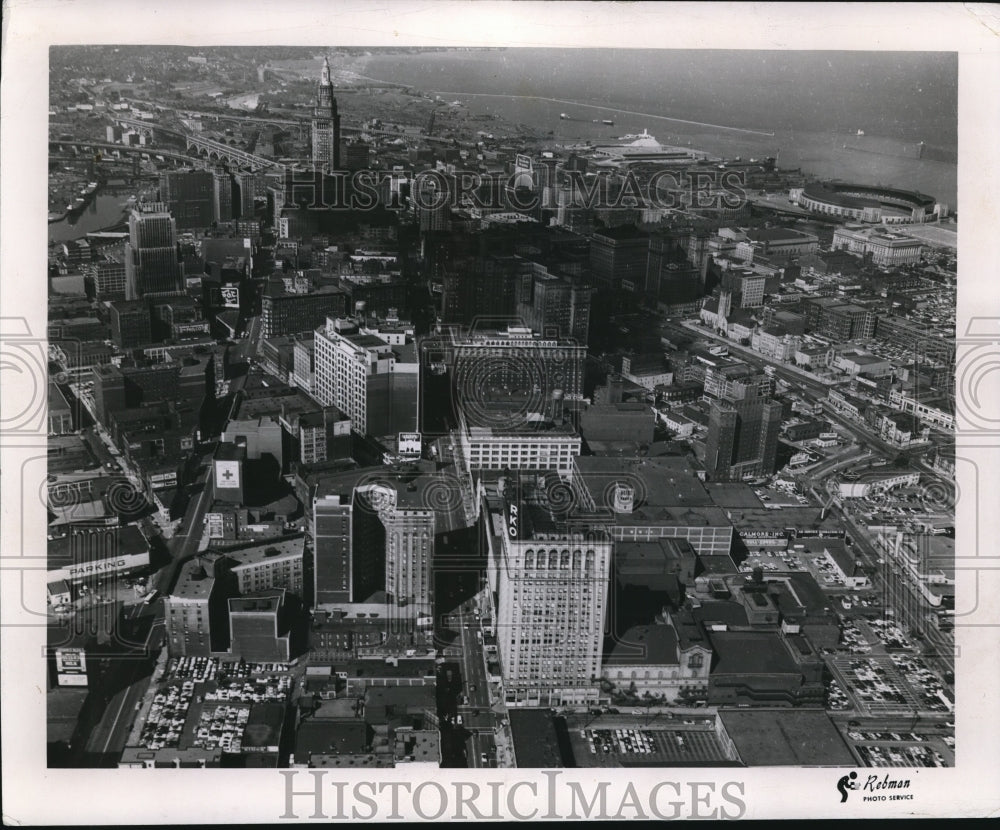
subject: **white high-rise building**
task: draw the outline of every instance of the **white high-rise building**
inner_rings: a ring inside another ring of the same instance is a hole
[[[411,373],[415,379],[416,361],[411,364],[399,362],[393,348],[381,338],[371,334],[359,334],[356,325],[347,320],[339,320],[329,317],[324,328],[317,329],[314,338],[315,354],[314,397],[324,406],[335,406],[350,418],[354,430],[363,433],[369,432],[369,385],[369,379],[374,376],[387,375],[398,370],[414,369]]]
[[[512,706],[543,706],[584,704],[598,700],[613,542],[604,528],[571,526],[560,520],[546,496],[546,488],[536,485],[534,477],[523,476],[505,492],[501,540],[493,566],[498,573],[496,610],[497,616],[496,636],[502,663],[506,700]],[[549,473],[550,482],[555,481],[555,473]]]

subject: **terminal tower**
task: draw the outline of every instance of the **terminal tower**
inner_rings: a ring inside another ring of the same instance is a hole
[[[340,170],[340,119],[331,81],[329,61],[325,58],[318,87],[312,122],[312,156],[314,169]]]

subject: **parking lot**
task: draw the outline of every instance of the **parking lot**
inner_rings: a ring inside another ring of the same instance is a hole
[[[953,699],[939,676],[928,668],[927,664],[918,656],[907,654],[894,654],[891,659],[901,674],[906,678],[917,694],[921,701],[922,708],[934,712],[950,712],[953,708]]]
[[[922,745],[884,746],[880,745],[859,745],[856,749],[866,765],[872,767],[944,767],[948,766],[945,756],[939,751],[931,747]]]
[[[165,665],[142,723],[136,724],[137,734],[133,741],[147,750],[198,747],[236,753],[240,751],[243,731],[253,705],[263,703],[287,703],[291,698],[293,679],[286,665],[278,663],[237,663],[202,657],[171,658]]]
[[[760,567],[766,572],[797,571],[805,570],[805,566],[790,552],[778,549],[771,550],[765,549],[752,549],[746,560],[740,566],[741,572],[750,574],[755,567]]]
[[[212,750],[218,747],[225,752],[239,753],[242,745],[242,736],[250,715],[250,707],[245,705],[222,705],[214,707],[204,707],[198,720],[192,729],[193,733],[190,746]]]
[[[182,657],[169,660],[159,681],[186,680],[201,681],[232,678],[236,679],[253,677],[259,675],[278,674],[289,671],[289,666],[281,663],[246,663],[219,660],[215,658],[197,657]]]
[[[689,726],[670,729],[652,729],[631,727],[587,729],[571,729],[570,738],[577,767],[611,767],[668,764],[703,764],[713,762],[726,763],[734,759],[728,757],[713,728]]]
[[[870,714],[895,714],[919,711],[934,711],[923,699],[923,695],[913,689],[900,673],[890,657],[865,656],[861,657],[843,657],[834,659],[831,664],[836,676],[860,708]]]

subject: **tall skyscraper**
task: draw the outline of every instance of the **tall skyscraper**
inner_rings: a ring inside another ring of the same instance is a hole
[[[234,218],[233,204],[233,185],[232,178],[229,172],[225,170],[218,170],[213,175],[213,217],[216,222],[229,222]]]
[[[328,59],[324,59],[312,121],[312,135],[313,165],[315,169],[340,170],[340,118],[330,76],[330,69]]]
[[[641,291],[645,288],[649,248],[649,237],[634,226],[621,226],[602,230],[591,235],[590,261],[593,277],[598,285],[618,290]]]
[[[182,272],[176,245],[176,224],[162,203],[143,203],[132,210],[129,219],[129,240],[125,245],[126,299],[138,299],[151,292],[178,291],[182,286]]]
[[[595,701],[599,692],[605,619],[607,612],[612,540],[604,529],[567,523],[546,497],[546,489],[535,485],[535,477],[522,477],[506,484],[502,521],[504,528],[496,553],[499,561],[491,562],[491,571],[497,574],[497,635],[507,701],[510,705],[572,705]]]
[[[214,219],[213,200],[213,175],[208,171],[189,171],[166,171],[160,174],[160,199],[175,220],[177,228],[182,230],[209,227]]]
[[[336,602],[353,602],[352,541],[352,518],[353,510],[352,499],[335,493],[317,492],[313,502],[313,535],[315,551],[314,580],[314,602],[318,606]]]
[[[356,495],[363,497],[370,511],[374,510],[384,527],[385,581],[386,600],[389,605],[409,607],[421,614],[432,614],[433,600],[432,566],[435,542],[435,513],[422,497],[421,482],[413,482],[413,488],[397,480],[363,485],[356,490]]]
[[[586,344],[588,339],[592,289],[588,286],[568,277],[544,273],[528,273],[521,277],[518,285],[517,308],[518,316],[537,333],[571,339],[580,344]]]
[[[353,429],[358,433],[382,436],[416,430],[419,375],[419,365],[413,345],[393,346],[378,336],[362,333],[354,322],[328,318],[326,327],[317,329],[314,336],[315,356],[315,399],[324,406],[335,406],[351,419]]]
[[[251,171],[241,171],[236,176],[236,181],[239,197],[236,206],[239,210],[234,210],[234,214],[241,218],[253,218],[255,214],[256,180],[255,174]]]
[[[738,481],[747,476],[769,475],[775,471],[778,434],[780,429],[782,408],[780,403],[769,399],[750,398],[743,400],[718,400],[711,405],[706,443],[705,466],[709,479],[716,481]]]

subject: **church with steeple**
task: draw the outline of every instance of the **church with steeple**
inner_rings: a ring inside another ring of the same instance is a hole
[[[340,145],[340,118],[330,76],[330,68],[328,57],[324,59],[312,120],[312,156],[314,169],[339,170],[341,162]]]

